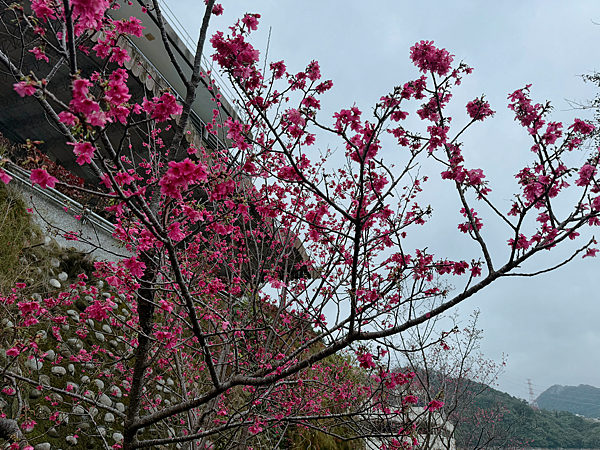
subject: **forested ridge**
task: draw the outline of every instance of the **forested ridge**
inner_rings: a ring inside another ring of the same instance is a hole
[[[541,408],[549,410],[554,410],[567,411],[587,417],[592,418],[600,418],[600,389],[593,386],[582,384],[578,386],[568,386],[554,385],[542,392],[536,401]]]
[[[600,422],[577,416],[571,412],[531,408],[526,401],[497,390],[490,387],[475,398],[475,406],[484,411],[503,411],[500,428],[510,437],[510,442],[524,446],[536,448],[580,448],[595,449],[600,448]],[[469,424],[460,424],[463,429],[457,428],[457,437],[466,432],[468,427],[476,427],[477,423]]]

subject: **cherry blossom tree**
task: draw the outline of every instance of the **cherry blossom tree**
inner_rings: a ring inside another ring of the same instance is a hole
[[[599,226],[600,197],[597,179],[598,151],[572,157],[594,128],[580,119],[568,126],[549,120],[550,105],[532,102],[528,85],[507,98],[517,121],[532,138],[531,163],[517,172],[514,200],[508,212],[494,202],[483,170],[469,165],[459,139],[467,129],[495,114],[483,96],[468,102],[464,115],[452,119],[445,113],[455,87],[473,70],[427,40],[410,48],[410,58],[421,74],[383,95],[368,118],[357,105],[344,107],[330,117],[320,117],[321,100],[333,86],[313,60],[301,71],[289,70],[283,60],[264,66],[247,37],[258,28],[260,14],[247,14],[227,30],[210,37],[214,60],[236,91],[244,120],[223,113],[220,94],[200,65],[211,14],[223,14],[223,7],[207,0],[191,77],[179,65],[157,0],[147,6],[159,24],[165,49],[186,90],[178,97],[170,90],[133,97],[130,73],[122,67],[131,58],[124,43],[144,34],[139,19],[111,20],[110,9],[119,6],[106,0],[37,0],[4,3],[3,32],[19,51],[0,50],[0,61],[14,79],[14,96],[32,97],[71,148],[77,165],[91,169],[97,185],[67,187],[103,199],[115,225],[114,235],[129,254],[119,262],[96,261],[94,274],[82,273],[66,287],[50,289],[38,298],[32,297],[26,282],[18,282],[11,294],[2,298],[3,313],[12,325],[3,338],[9,347],[3,360],[4,395],[17,400],[12,418],[4,417],[3,430],[18,424],[28,437],[13,436],[16,447],[44,441],[47,426],[74,430],[66,439],[74,445],[86,435],[99,446],[128,449],[182,445],[198,448],[276,448],[284,446],[290,427],[317,429],[341,441],[377,436],[383,449],[418,446],[418,434],[410,424],[394,432],[372,431],[368,424],[404,416],[418,399],[408,388],[398,406],[389,405],[389,390],[410,385],[415,373],[390,371],[391,340],[435,319],[503,277],[535,275],[554,270],[578,256],[596,256],[593,238],[581,244],[561,263],[530,273],[520,269],[527,260],[543,261],[546,251],[578,241],[582,227]],[[463,220],[451,227],[473,240],[479,249],[469,260],[460,260],[411,245],[412,230],[425,226],[434,211],[418,202],[429,176],[442,177],[457,195]],[[213,119],[204,128],[217,144],[204,146],[187,143],[192,107],[200,82],[208,84],[215,104]],[[45,189],[66,185],[42,167],[31,170],[31,182]],[[317,134],[340,144],[344,155],[316,151]],[[491,216],[502,221],[506,234],[486,236],[484,224]],[[56,74],[66,68],[70,82],[67,95],[56,92]],[[423,174],[418,168],[426,157],[439,163],[437,173]],[[423,126],[411,131],[402,124],[414,109]],[[36,416],[31,404],[38,394],[48,414]],[[388,165],[384,148],[390,147],[403,164]],[[441,408],[444,401],[434,397],[423,406],[430,412]],[[12,182],[9,160],[0,172],[3,183]],[[86,57],[98,63],[90,74],[81,68]],[[491,249],[498,239],[508,251],[496,254]],[[84,376],[69,382],[67,372]],[[55,378],[41,373],[49,365]],[[111,346],[97,344],[108,335]]]

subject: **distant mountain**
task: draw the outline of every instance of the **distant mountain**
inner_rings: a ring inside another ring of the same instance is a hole
[[[484,416],[488,416],[494,411],[503,411],[502,417],[495,427],[496,433],[503,435],[510,447],[516,448],[577,449],[600,449],[600,420],[585,419],[577,416],[570,412],[557,410],[551,411],[544,409],[537,410],[530,408],[526,401],[513,397],[506,393],[498,391],[492,388],[488,388],[474,400],[474,409],[480,409]],[[458,442],[461,436],[468,435],[481,430],[477,423],[467,424],[457,425],[457,448],[469,449],[475,447]],[[495,444],[497,448],[507,446]],[[588,398],[584,403],[592,403]],[[600,390],[589,386],[585,386],[593,389]],[[482,417],[481,413],[476,415]]]
[[[548,410],[568,411],[575,414],[579,414],[591,418],[600,418],[600,389],[593,386],[583,384],[578,386],[566,386],[556,385],[552,386],[542,393],[537,399],[538,407]]]

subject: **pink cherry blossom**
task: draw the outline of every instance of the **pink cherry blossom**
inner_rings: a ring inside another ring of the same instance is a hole
[[[76,143],[69,143],[69,145],[75,146],[73,151],[77,158],[76,162],[80,165],[82,165],[86,163],[89,164],[91,163],[94,156],[95,147],[91,143],[87,142],[80,142]]]
[[[58,114],[58,115],[61,122],[71,126],[74,126],[79,123],[79,119],[75,115],[68,111],[63,111]]]
[[[108,0],[70,0],[73,15],[79,19],[79,23],[77,29],[77,35],[81,34],[85,28],[88,28],[96,30],[100,28],[106,11],[110,6]]]
[[[579,170],[579,179],[574,183],[578,186],[586,186],[590,184],[591,180],[597,173],[597,168],[589,164],[584,164]]]
[[[28,51],[30,52],[35,56],[36,60],[44,60],[49,63],[49,59],[45,52],[38,47],[35,47],[32,49]]]
[[[496,111],[492,111],[488,102],[483,100],[483,98],[477,98],[474,100],[469,102],[466,107],[468,113],[472,120],[482,120],[493,115]]]
[[[259,14],[245,14],[241,21],[249,28],[249,29],[253,31],[257,30],[258,26],[258,19],[262,16]]]
[[[15,346],[16,347],[12,347],[6,351],[6,355],[10,356],[11,357],[15,357],[19,355],[20,354],[20,350]]]
[[[178,104],[175,97],[170,92],[164,92],[160,98],[154,97],[151,102],[144,98],[143,108],[151,117],[159,122],[163,122],[169,120],[173,114],[174,115],[181,114],[182,110],[182,106]]]
[[[15,90],[21,97],[30,96],[36,93],[37,85],[34,81],[30,80],[28,81],[22,81],[13,85]]]
[[[573,129],[571,130],[576,133],[580,133],[583,135],[587,135],[591,133],[595,128],[594,125],[585,122],[581,120],[576,118],[571,126],[569,126],[569,129]]]
[[[54,188],[56,183],[59,180],[54,177],[48,174],[48,172],[44,169],[32,169],[30,177],[32,184],[39,184],[41,188],[46,189],[47,187]]]
[[[446,75],[450,71],[452,62],[454,57],[445,49],[439,49],[433,46],[434,41],[421,41],[410,48],[410,57],[414,64],[423,72],[431,72],[442,76]]]
[[[12,177],[5,172],[4,169],[0,168],[0,182],[1,180],[4,184],[8,184],[12,179]]]
[[[444,402],[437,400],[433,400],[428,404],[427,409],[427,410],[432,411],[434,411],[443,407],[444,406]]]
[[[50,6],[48,0],[33,0],[31,3],[31,7],[37,17],[41,19],[45,22],[49,19],[56,19],[55,12]]]

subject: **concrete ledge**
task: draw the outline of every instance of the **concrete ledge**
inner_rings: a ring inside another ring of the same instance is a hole
[[[46,233],[54,238],[63,247],[72,248],[83,253],[89,254],[97,260],[104,260],[117,261],[131,255],[113,236],[115,226],[107,220],[87,209],[82,205],[55,189],[51,188],[43,189],[38,186],[32,186],[29,177],[29,172],[13,166],[3,169],[14,178],[10,184],[17,188],[22,194],[27,204],[33,211],[34,220]],[[64,237],[65,232],[75,233],[79,240],[71,240]],[[79,220],[74,216],[80,216]]]

